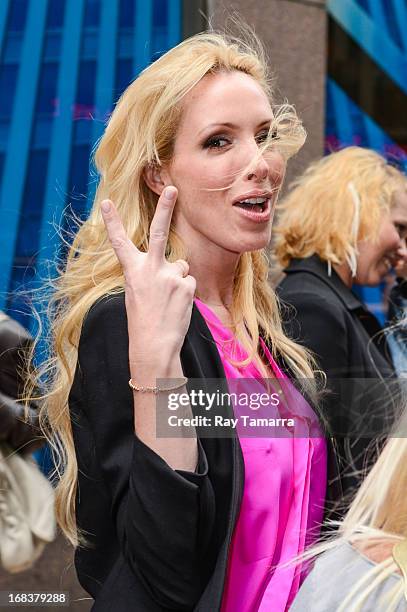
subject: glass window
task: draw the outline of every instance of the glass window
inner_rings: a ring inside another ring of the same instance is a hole
[[[134,27],[135,15],[135,0],[120,0],[119,15],[119,28],[130,28]]]
[[[122,93],[130,83],[133,78],[133,74],[132,59],[119,59],[116,66],[115,87],[116,98],[117,100]]]
[[[41,224],[48,164],[48,150],[31,150],[25,183],[21,212],[16,244],[15,257],[22,258],[29,258],[34,256],[38,250]]]
[[[82,60],[80,63],[76,100],[76,111],[80,113],[80,107],[93,107],[94,102],[95,90],[96,68],[96,60]]]
[[[49,62],[47,63],[43,63],[38,87],[36,113],[47,114],[53,116],[56,114],[58,106],[57,93],[58,65],[56,62]]]
[[[82,145],[77,145],[72,148],[71,158],[70,175],[68,187],[68,201],[76,215],[81,215],[86,205],[89,176],[90,150],[90,144],[80,144]]]
[[[61,31],[55,31],[55,30],[45,34],[45,41],[43,59],[44,61],[51,60],[56,60],[60,58],[61,53],[61,49],[62,35]]]
[[[2,152],[0,152],[0,185],[2,181],[3,172],[5,156],[6,155]]]
[[[95,27],[99,25],[100,19],[100,0],[87,0],[85,5],[84,26],[87,27]]]
[[[154,0],[153,9],[152,40],[151,53],[151,57],[153,61],[159,58],[167,49],[168,43],[167,44],[168,36],[168,3],[164,0]]]
[[[9,117],[11,116],[17,80],[18,69],[18,65],[14,64],[9,65],[4,63],[0,67],[0,89],[1,93],[0,98],[0,117]]]
[[[154,27],[163,28],[167,27],[168,17],[168,4],[167,0],[153,0],[153,23]]]
[[[84,220],[87,216],[87,197],[89,177],[90,153],[90,144],[73,146],[71,151],[70,172],[65,213],[63,223],[63,234],[64,240],[61,244],[59,255],[63,260],[67,255],[67,246],[64,242],[71,243],[74,235],[78,232],[78,220]]]
[[[65,0],[48,0],[48,10],[46,24],[46,29],[53,29],[62,28],[64,20],[65,6],[66,3]]]
[[[24,30],[27,14],[28,4],[28,0],[11,0],[9,4],[8,22],[7,27],[8,31],[20,31]]]

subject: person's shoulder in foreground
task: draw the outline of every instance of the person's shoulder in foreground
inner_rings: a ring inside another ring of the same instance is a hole
[[[375,562],[358,552],[350,543],[346,542],[332,550],[326,552],[317,559],[313,568],[300,589],[289,612],[333,612],[339,610],[345,599],[355,585],[360,580],[374,568]],[[385,612],[386,608],[380,602],[386,599],[387,595],[399,584],[402,577],[392,573],[388,578],[373,589],[360,608],[360,612]],[[407,603],[404,599],[394,608],[394,612],[405,612],[407,608]]]

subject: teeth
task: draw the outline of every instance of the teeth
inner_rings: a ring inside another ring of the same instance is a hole
[[[264,204],[267,200],[268,199],[264,197],[262,198],[252,198],[241,201],[240,202],[240,203],[259,204]]]

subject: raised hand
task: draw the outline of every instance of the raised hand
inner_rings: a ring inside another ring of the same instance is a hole
[[[129,355],[130,363],[142,363],[155,361],[155,355],[161,360],[166,358],[170,359],[179,354],[189,326],[196,283],[195,279],[189,275],[189,264],[183,259],[170,264],[165,258],[165,254],[171,220],[177,196],[177,189],[171,186],[165,189],[158,200],[155,214],[151,224],[148,250],[145,254],[137,248],[126,234],[122,223],[114,204],[109,200],[104,200],[101,205],[103,218],[111,244],[123,269],[125,280],[125,297],[129,335]]]

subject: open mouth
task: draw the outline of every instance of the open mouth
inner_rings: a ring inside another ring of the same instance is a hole
[[[265,197],[258,197],[254,198],[250,198],[240,201],[234,203],[233,205],[250,211],[259,213],[263,212],[268,209],[269,202],[269,198]]]

